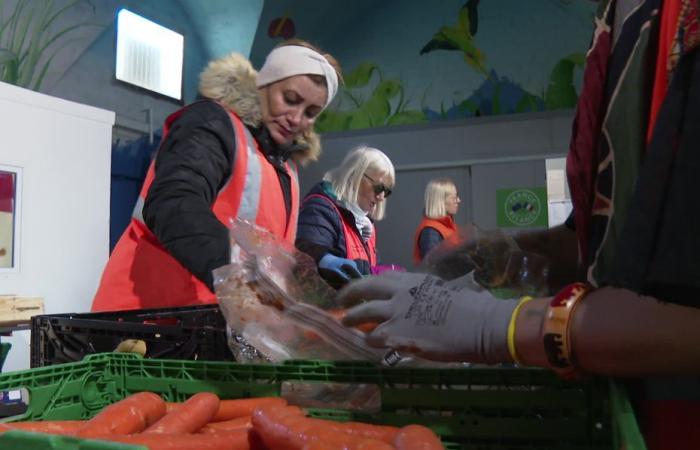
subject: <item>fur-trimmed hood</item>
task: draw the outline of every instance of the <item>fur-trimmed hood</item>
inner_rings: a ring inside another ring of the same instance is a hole
[[[257,73],[247,59],[238,53],[232,53],[221,58],[211,61],[206,68],[200,75],[199,92],[202,96],[218,101],[238,114],[244,123],[255,128],[260,127],[262,123],[262,117],[258,89],[256,85]],[[321,152],[320,138],[312,129],[296,140],[295,144],[307,148],[294,152],[292,158],[301,164],[318,160]]]

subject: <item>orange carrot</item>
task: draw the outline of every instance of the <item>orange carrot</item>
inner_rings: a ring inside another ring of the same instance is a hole
[[[267,448],[278,450],[297,450],[303,448],[305,443],[301,436],[295,434],[292,428],[297,421],[304,418],[294,411],[286,408],[262,407],[255,410],[251,418],[254,431]]]
[[[51,434],[70,435],[74,434],[86,424],[86,421],[72,420],[67,420],[65,421],[26,421],[6,423],[6,425],[12,429],[34,432],[39,432]]]
[[[419,425],[408,425],[400,429],[395,438],[393,443],[397,450],[440,450],[444,449],[443,445],[438,437],[433,431],[426,427]]]
[[[379,324],[375,322],[368,322],[360,325],[354,327],[355,328],[366,333],[373,331]],[[347,313],[347,309],[334,309],[332,310],[328,310],[327,312],[340,322],[343,319]]]
[[[341,423],[329,421],[324,422],[331,422],[325,426],[328,427],[339,432],[342,432],[370,439],[377,439],[388,443],[392,443],[399,430],[399,428],[391,426],[369,424],[358,422],[351,422]]]
[[[200,429],[199,432],[208,434],[213,433],[217,433],[223,431],[247,430],[252,428],[251,417],[249,416],[246,416],[226,421],[217,422],[213,422],[209,423]]]
[[[181,405],[181,403],[171,402],[166,402],[166,414],[168,414],[174,411],[177,407]]]
[[[256,408],[266,406],[283,407],[287,405],[287,403],[285,399],[277,397],[261,397],[259,398],[252,398],[229,400],[222,400],[220,403],[219,409],[212,421],[213,422],[217,422],[234,419],[239,417],[250,416]]]
[[[303,448],[308,447],[310,443],[315,441],[323,443],[326,448],[338,450],[394,450],[394,448],[389,444],[380,440],[364,438],[343,433],[339,433],[326,429],[306,428],[307,441]]]
[[[112,434],[130,434],[140,432],[164,416],[166,411],[165,402],[156,394],[149,392],[142,392],[132,395],[118,402],[108,406],[90,420],[77,432],[78,436],[85,437],[102,436]]]
[[[303,447],[303,450],[337,450],[337,446],[331,443],[319,440],[315,440],[310,442]]]
[[[350,450],[383,450],[392,449],[391,445],[376,439],[369,439],[344,432],[339,432],[333,429],[334,422],[306,418],[287,408],[268,408],[257,408],[252,417],[253,427],[267,447],[277,450],[302,450],[315,441],[323,442],[326,447],[332,445],[337,449]]]
[[[224,433],[216,435],[168,434],[170,435],[141,434],[126,436],[117,436],[113,435],[96,437],[100,439],[134,445],[142,445],[147,447],[152,450],[250,450],[250,446],[248,442],[248,435],[246,431],[230,433]]]
[[[164,416],[155,423],[146,429],[143,433],[168,434],[182,434],[193,433],[201,428],[208,423],[218,411],[220,400],[215,394],[207,392],[200,392],[192,396],[180,406]]]

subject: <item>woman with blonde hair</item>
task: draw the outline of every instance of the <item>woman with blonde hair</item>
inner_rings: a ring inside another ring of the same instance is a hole
[[[317,159],[320,152],[319,139],[313,132],[314,122],[323,109],[331,103],[341,80],[339,67],[334,58],[304,41],[287,41],[271,51],[258,73],[242,55],[232,54],[211,62],[200,76],[199,94],[203,98],[175,112],[166,119],[162,141],[154,162],[149,169],[130,224],[118,242],[108,262],[92,306],[93,311],[183,306],[216,302],[211,271],[230,262],[229,224],[236,218],[245,219],[269,231],[291,247],[294,243],[299,204],[297,165]]]
[[[414,262],[417,266],[429,251],[453,234],[457,230],[454,220],[454,216],[457,212],[461,201],[458,195],[456,187],[453,181],[447,178],[432,179],[427,185],[425,192],[425,203],[424,216],[415,234],[414,241]]]
[[[302,202],[299,218],[296,243],[297,248],[313,257],[317,263],[320,274],[334,287],[340,287],[351,279],[371,274],[371,268],[377,265],[376,236],[374,221],[382,220],[385,214],[386,199],[391,194],[395,181],[395,172],[391,160],[380,150],[362,145],[347,154],[340,166],[327,172],[322,181],[312,188]]]

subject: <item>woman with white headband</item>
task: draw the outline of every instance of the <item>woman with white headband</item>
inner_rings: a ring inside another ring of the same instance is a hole
[[[330,104],[338,89],[340,70],[335,59],[302,40],[284,42],[271,52],[258,73],[242,55],[232,54],[211,62],[200,76],[199,94],[203,98],[170,115],[165,122],[162,141],[154,162],[149,169],[130,224],[115,248],[106,267],[92,307],[96,311],[183,306],[216,302],[211,271],[230,262],[230,245],[227,225],[235,218],[246,219],[266,229],[292,246],[295,238],[299,203],[297,165],[316,160],[320,153],[319,139],[312,129],[317,116]]]

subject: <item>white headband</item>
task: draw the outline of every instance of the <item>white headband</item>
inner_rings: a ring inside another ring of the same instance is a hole
[[[268,55],[264,64],[258,73],[257,80],[257,86],[261,87],[292,76],[310,74],[325,76],[328,93],[326,102],[324,108],[330,104],[337,92],[338,88],[338,78],[335,70],[323,55],[313,50],[306,47],[293,45],[289,45],[276,48]]]

